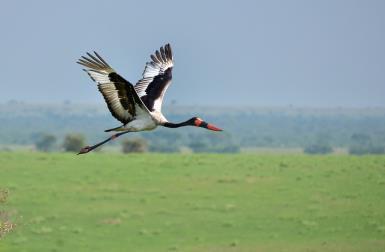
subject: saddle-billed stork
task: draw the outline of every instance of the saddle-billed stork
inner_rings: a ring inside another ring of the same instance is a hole
[[[162,126],[170,128],[176,128],[186,126],[193,126],[200,127],[215,131],[221,131],[221,129],[211,124],[207,123],[198,117],[194,117],[183,122],[179,123],[173,123],[168,121],[161,112],[161,108],[164,95],[172,80],[173,58],[172,50],[169,43],[154,52],[151,56],[152,62],[147,62],[141,79],[137,82],[135,86],[123,78],[112,68],[108,64],[98,53],[94,52],[94,55],[87,53],[88,57],[83,56],[76,62],[86,67],[84,70],[98,85],[98,89],[102,94],[112,115],[123,124],[121,126],[106,130],[105,132],[113,131],[118,132],[105,140],[92,146],[83,147],[78,154],[83,154],[87,153],[111,140],[129,132],[152,130],[158,126]]]

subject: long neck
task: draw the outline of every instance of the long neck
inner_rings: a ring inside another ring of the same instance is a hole
[[[189,126],[190,124],[189,125],[189,120],[179,123],[177,123],[167,122],[163,124],[164,127],[173,128],[177,128],[185,126]]]

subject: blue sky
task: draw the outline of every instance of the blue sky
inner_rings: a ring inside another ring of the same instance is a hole
[[[34,102],[61,102],[67,100],[75,102],[104,103],[95,85],[75,62],[86,51],[97,50],[122,76],[134,83],[140,78],[146,62],[153,51],[168,42],[173,46],[175,62],[173,83],[166,93],[165,104],[172,102],[183,105],[261,106],[297,106],[330,107],[339,106],[350,107],[385,106],[385,1],[344,1],[340,0],[306,1],[165,1],[8,1],[3,3],[0,12],[1,47],[0,52],[1,90],[0,103],[13,99]]]

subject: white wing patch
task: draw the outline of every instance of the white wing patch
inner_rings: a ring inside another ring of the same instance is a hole
[[[146,90],[149,84],[153,81],[155,77],[163,74],[169,68],[174,66],[171,46],[168,44],[163,47],[162,46],[158,52],[158,50],[151,56],[152,62],[147,62],[144,70],[142,74],[143,78],[137,82],[137,83],[134,87],[136,92],[138,93],[139,97],[146,95]]]
[[[108,77],[109,71],[102,71],[88,70],[84,69],[84,70],[91,78],[91,79],[100,84],[110,83],[110,81]]]

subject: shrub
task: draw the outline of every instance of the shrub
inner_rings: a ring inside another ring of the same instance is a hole
[[[85,144],[85,139],[83,135],[79,134],[69,134],[65,136],[65,137],[63,145],[64,150],[68,152],[78,152]]]
[[[179,147],[174,144],[170,144],[168,145],[164,143],[156,144],[152,142],[149,148],[149,150],[152,152],[157,152],[168,153],[179,152]],[[157,141],[158,143],[161,141]]]
[[[369,135],[364,134],[360,133],[356,133],[351,136],[351,144],[349,148],[349,153],[354,155],[375,154],[384,154],[385,152],[385,148],[383,145],[376,143],[372,139]]]
[[[357,144],[349,147],[349,154],[356,155],[375,154],[383,154],[385,153],[385,149],[384,146],[378,146],[370,144],[366,145],[357,145]]]
[[[146,140],[139,138],[135,138],[137,139],[128,139],[123,141],[122,144],[122,152],[125,153],[134,153],[132,152],[140,153],[147,152],[148,150],[148,145]]]
[[[333,150],[331,146],[327,144],[323,144],[317,143],[319,144],[313,144],[309,145],[304,148],[304,152],[307,154],[327,154],[333,152]]]
[[[240,152],[240,146],[236,144],[228,143],[226,145],[222,145],[216,144],[218,145],[212,145],[199,140],[194,142],[193,142],[188,146],[193,152],[200,153],[236,153]]]
[[[52,150],[53,149],[57,139],[56,138],[55,136],[49,134],[45,134],[41,136],[40,137],[36,142],[35,145],[38,150],[47,152]]]

